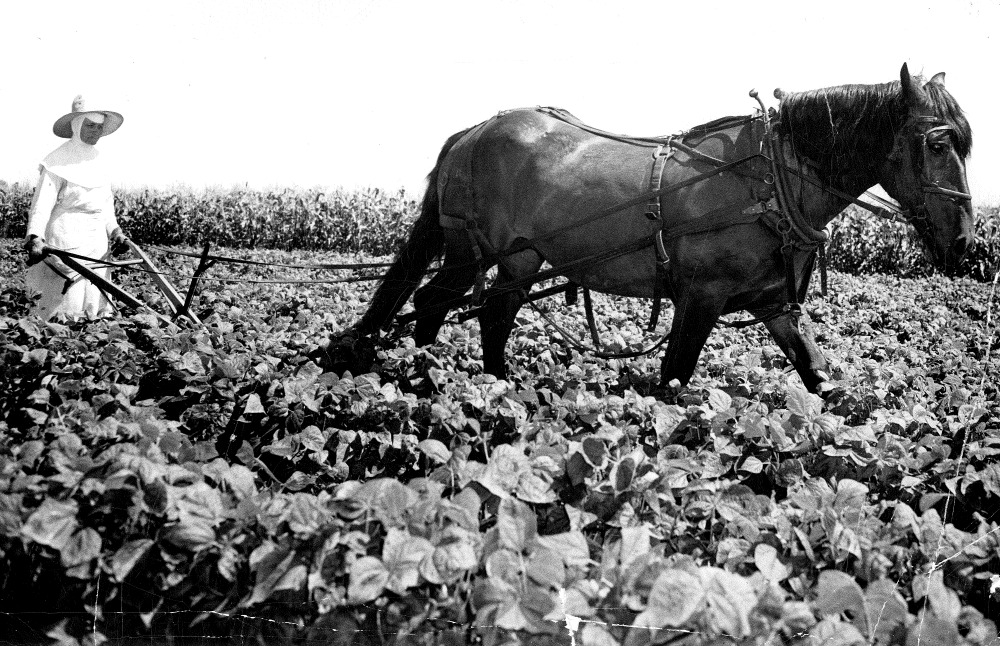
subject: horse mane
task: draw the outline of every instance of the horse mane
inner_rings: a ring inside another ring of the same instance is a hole
[[[817,164],[822,172],[835,175],[837,169],[854,168],[870,168],[891,153],[895,134],[904,124],[909,115],[899,80],[881,84],[850,84],[788,94],[783,97],[778,112],[778,132],[790,139],[797,151]],[[954,127],[954,143],[956,151],[963,159],[970,155],[972,142],[971,128],[958,103],[942,85],[927,83],[923,87],[928,109]]]

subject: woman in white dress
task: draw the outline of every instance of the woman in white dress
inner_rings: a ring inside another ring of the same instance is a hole
[[[110,182],[95,144],[103,136],[113,133],[124,121],[117,112],[85,110],[82,96],[73,100],[72,111],[56,121],[53,126],[54,135],[70,139],[51,153],[41,162],[39,179],[30,208],[25,248],[29,255],[26,287],[29,297],[39,297],[30,313],[45,319],[60,315],[70,318],[95,318],[111,314],[113,307],[98,287],[68,268],[56,258],[45,254],[44,245],[67,250],[92,258],[102,258],[112,245],[123,245],[126,239],[116,219]],[[107,278],[110,271],[106,268],[97,271]]]

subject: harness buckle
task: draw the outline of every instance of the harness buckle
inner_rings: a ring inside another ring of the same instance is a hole
[[[776,197],[772,197],[765,201],[761,201],[749,207],[745,208],[742,212],[743,215],[755,215],[767,212],[779,212],[779,207],[778,202]]]

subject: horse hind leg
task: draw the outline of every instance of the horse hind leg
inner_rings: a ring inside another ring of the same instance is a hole
[[[434,342],[441,327],[448,313],[447,309],[441,308],[444,303],[464,295],[473,285],[476,279],[477,267],[474,254],[469,246],[449,240],[446,245],[444,266],[428,283],[417,291],[414,297],[414,309],[418,315],[414,332],[414,341],[419,346],[427,345]]]
[[[357,325],[359,331],[366,334],[374,333],[381,329],[388,329],[396,315],[416,289],[430,263],[441,254],[444,244],[442,228],[438,223],[434,213],[426,211],[415,223],[409,238],[398,253],[394,262],[388,270],[375,293],[367,310]]]
[[[507,379],[507,369],[504,354],[506,344],[511,332],[515,318],[531,286],[529,283],[517,289],[504,290],[505,286],[515,281],[536,274],[541,267],[543,259],[536,251],[529,249],[506,258],[501,262],[496,280],[491,288],[497,290],[497,294],[487,298],[478,316],[481,332],[484,371],[501,379]]]
[[[431,262],[442,254],[445,244],[445,231],[439,221],[440,201],[437,188],[439,175],[448,152],[464,135],[465,130],[451,136],[440,151],[436,164],[428,176],[428,182],[421,206],[421,210],[408,239],[400,250],[377,290],[365,314],[355,327],[361,334],[369,334],[389,328],[396,315],[416,289]]]

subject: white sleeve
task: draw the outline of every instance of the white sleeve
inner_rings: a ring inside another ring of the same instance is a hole
[[[115,209],[113,192],[109,189],[108,193],[107,204],[104,211],[107,215],[106,232],[110,240],[111,235],[116,229],[120,228],[115,212]]]
[[[27,236],[35,235],[44,240],[47,225],[58,198],[62,180],[41,167],[39,180],[33,197],[29,212],[27,232]]]

